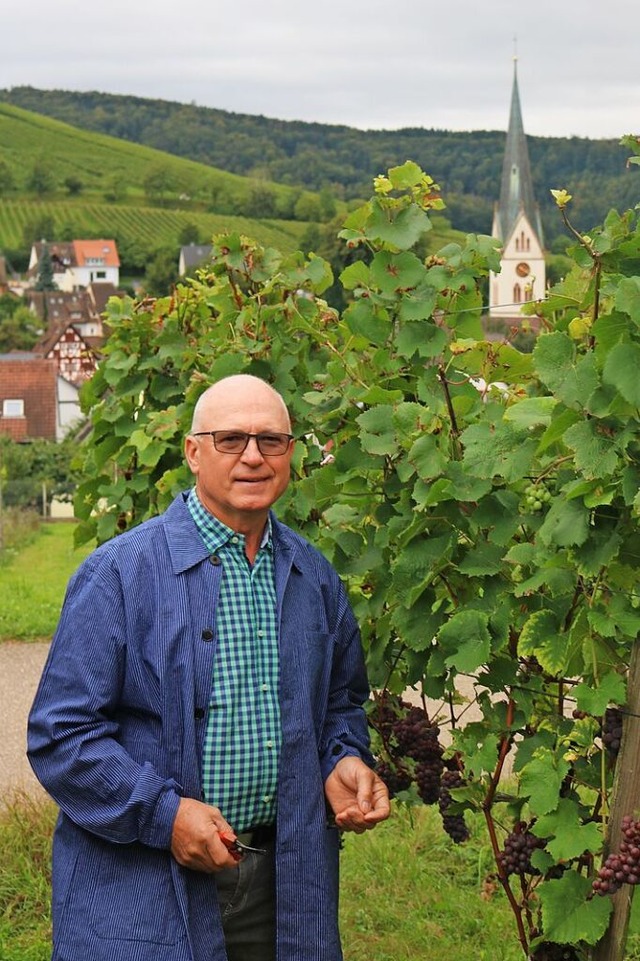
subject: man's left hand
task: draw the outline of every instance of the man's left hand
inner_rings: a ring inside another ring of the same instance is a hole
[[[334,813],[336,825],[340,829],[362,833],[388,817],[390,812],[389,797],[387,787],[377,774],[360,759],[354,756],[342,757],[325,781],[325,795]]]

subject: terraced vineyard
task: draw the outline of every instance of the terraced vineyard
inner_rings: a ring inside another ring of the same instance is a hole
[[[292,220],[295,203],[301,198],[312,200],[317,196],[298,188],[234,174],[154,149],[84,130],[0,102],[0,252],[25,251],[24,227],[50,216],[56,233],[47,240],[77,237],[112,237],[123,247],[134,245],[150,254],[162,247],[177,247],[182,229],[195,224],[203,241],[226,230],[247,234],[265,245],[273,245],[286,252],[296,249],[307,225],[302,219]],[[163,185],[156,198],[150,201],[148,179],[151,172],[160,173]],[[34,170],[38,167],[48,181],[39,194],[34,185]],[[260,195],[268,195],[270,210],[257,211]]]
[[[179,245],[180,231],[189,224],[195,224],[204,238],[218,233],[230,231],[246,234],[269,246],[275,246],[286,252],[297,249],[300,237],[306,228],[306,223],[291,221],[260,221],[237,216],[139,206],[53,201],[0,200],[0,249],[11,250],[20,247],[25,225],[45,216],[52,217],[57,237],[66,236],[103,237],[114,238],[120,244],[137,244],[151,251],[163,247]]]

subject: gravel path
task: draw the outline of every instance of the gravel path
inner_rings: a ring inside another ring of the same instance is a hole
[[[23,790],[29,793],[44,793],[32,772],[26,757],[26,721],[48,651],[49,643],[0,642],[0,710],[2,714],[0,741],[0,799],[15,791]],[[467,696],[472,696],[472,683],[461,678],[460,689]],[[465,722],[478,719],[477,709],[473,708],[465,716]],[[420,704],[420,699],[412,692],[405,692],[408,698]],[[445,727],[441,741],[448,742],[447,731]]]
[[[0,740],[0,798],[6,797],[14,791],[23,790],[29,793],[44,793],[32,772],[25,755],[26,745],[26,721],[49,648],[49,643],[8,642],[0,642],[0,709],[2,713]]]

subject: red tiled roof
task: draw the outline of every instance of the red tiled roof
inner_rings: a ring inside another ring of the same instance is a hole
[[[57,367],[55,361],[37,357],[30,353],[17,353],[0,355],[0,432],[17,440],[35,437],[56,440],[57,405]],[[24,401],[24,417],[3,417],[3,401],[8,399]]]
[[[77,267],[81,267],[96,263],[96,260],[107,267],[119,267],[120,265],[116,244],[114,240],[108,240],[100,239],[98,240],[74,240],[73,245]]]

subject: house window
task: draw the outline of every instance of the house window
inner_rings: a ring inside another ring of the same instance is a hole
[[[107,275],[107,274],[106,270],[99,270],[95,272],[96,280],[102,280],[106,279]]]
[[[24,399],[4,399],[2,413],[4,418],[13,418],[24,417]]]

